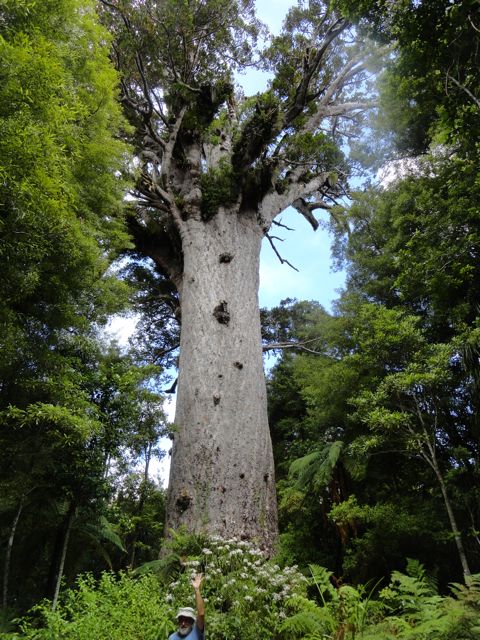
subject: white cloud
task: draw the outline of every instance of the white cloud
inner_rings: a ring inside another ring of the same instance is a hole
[[[116,315],[111,318],[104,329],[104,333],[107,339],[115,340],[122,346],[126,346],[130,337],[133,333],[139,320],[139,316],[135,313],[130,315]]]

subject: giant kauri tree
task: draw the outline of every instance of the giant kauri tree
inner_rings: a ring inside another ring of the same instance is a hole
[[[316,210],[328,210],[346,188],[349,166],[343,154],[369,106],[364,46],[356,42],[347,21],[329,10],[328,3],[312,0],[290,10],[282,31],[259,54],[254,47],[264,28],[255,18],[253,0],[102,0],[104,18],[114,35],[113,57],[122,75],[122,101],[135,130],[137,179],[130,223],[138,254],[150,257],[157,272],[174,284],[180,302],[181,330],[178,393],[167,510],[167,528],[185,525],[191,531],[253,539],[269,550],[274,545],[277,529],[274,470],[267,416],[258,302],[259,254],[263,237],[276,241],[269,233],[279,214],[291,205],[316,229]],[[271,74],[268,89],[250,98],[235,85],[240,73],[255,64]]]

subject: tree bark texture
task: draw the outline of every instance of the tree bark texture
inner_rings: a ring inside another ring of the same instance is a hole
[[[266,388],[263,367],[258,299],[259,255],[263,233],[255,217],[222,210],[208,222],[192,218],[184,222],[182,233],[184,270],[181,288],[182,321],[178,391],[174,439],[167,506],[167,529],[185,525],[188,530],[230,537],[235,536],[252,540],[269,551],[273,548],[277,533],[276,503],[273,458],[267,415]]]

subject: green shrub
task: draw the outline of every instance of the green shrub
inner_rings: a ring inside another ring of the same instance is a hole
[[[98,582],[90,575],[83,576],[78,579],[77,588],[67,590],[63,595],[59,604],[53,613],[49,601],[42,602],[32,610],[30,619],[24,620],[20,626],[22,633],[8,636],[10,640],[17,638],[29,638],[37,640],[156,640],[167,637],[174,627],[170,608],[166,605],[160,583],[155,575],[147,575],[135,580],[127,574],[114,575],[110,573],[104,573]]]
[[[268,639],[277,638],[280,626],[287,613],[287,602],[292,596],[299,597],[306,593],[306,578],[294,567],[281,568],[269,560],[248,541],[212,539],[177,534],[170,546],[170,554],[161,560],[149,563],[134,575],[104,573],[98,582],[90,575],[79,577],[76,588],[64,592],[55,612],[51,612],[51,602],[44,601],[33,609],[29,617],[20,622],[21,634],[3,635],[4,640],[27,638],[39,640],[164,640],[175,628],[175,614],[178,606],[195,605],[191,577],[201,571],[205,576],[202,590],[207,610],[206,634],[209,640],[256,640],[259,636]]]

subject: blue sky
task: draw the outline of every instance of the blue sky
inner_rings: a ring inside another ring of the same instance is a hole
[[[318,300],[326,309],[331,310],[331,302],[338,297],[338,291],[344,284],[345,276],[343,272],[333,272],[331,268],[331,238],[325,230],[320,228],[314,232],[309,224],[294,209],[290,208],[277,219],[295,231],[273,228],[273,235],[286,238],[283,242],[275,242],[281,256],[295,266],[298,272],[286,264],[281,264],[267,240],[263,242],[261,255],[259,300],[262,307],[271,307],[277,305],[279,301],[288,297],[303,300]]]

